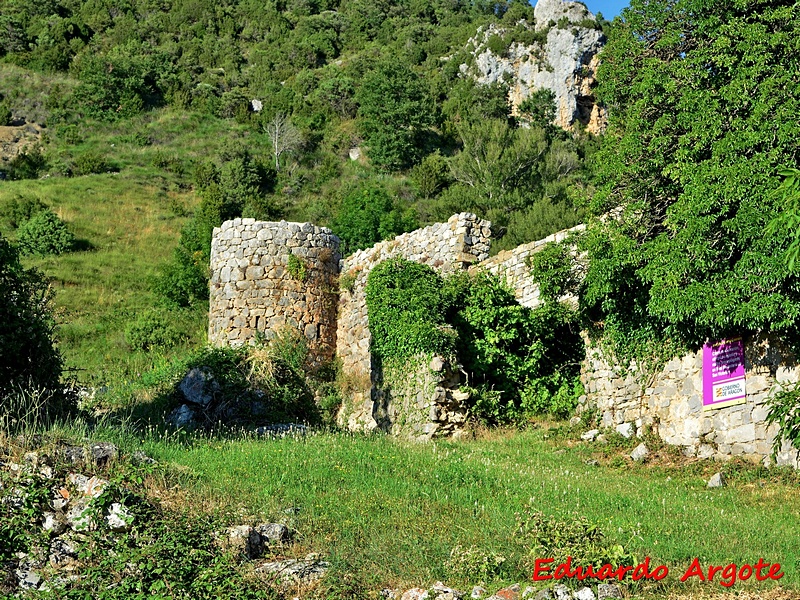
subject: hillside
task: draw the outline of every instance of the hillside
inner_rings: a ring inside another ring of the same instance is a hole
[[[466,209],[491,219],[496,227],[495,251],[535,239],[578,222],[582,214],[576,202],[587,185],[584,158],[593,148],[592,136],[568,134],[552,125],[554,106],[549,97],[525,114],[516,99],[520,84],[483,80],[462,68],[474,61],[468,42],[483,27],[497,28],[491,43],[513,48],[517,37],[546,48],[546,33],[533,41],[534,9],[521,1],[506,4],[304,3],[262,6],[250,3],[172,3],[169,9],[143,1],[117,7],[85,2],[3,3],[0,12],[5,27],[0,48],[0,92],[9,127],[3,128],[1,201],[7,218],[11,201],[40,201],[64,220],[79,242],[72,254],[27,259],[53,279],[62,323],[61,346],[81,382],[132,377],[150,363],[152,351],[170,353],[169,347],[198,344],[204,339],[205,265],[191,256],[206,255],[210,227],[234,215],[307,221],[333,227],[351,251]],[[160,331],[165,339],[131,346],[131,330],[141,326]],[[490,169],[475,173],[470,163],[486,155]],[[14,240],[13,219],[6,218],[0,232]],[[171,284],[158,286],[165,269]]]

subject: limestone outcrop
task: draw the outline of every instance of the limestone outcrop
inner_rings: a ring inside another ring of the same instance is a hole
[[[579,122],[591,133],[600,133],[606,126],[606,111],[596,101],[593,91],[595,84],[600,52],[605,42],[605,37],[592,13],[582,3],[557,0],[539,0],[534,9],[535,24],[520,22],[517,27],[527,31],[534,43],[526,43],[512,40],[503,54],[499,55],[490,48],[490,40],[496,37],[505,40],[512,36],[511,30],[492,24],[479,30],[468,43],[473,60],[459,66],[463,76],[473,76],[479,84],[486,85],[507,80],[510,86],[509,99],[513,114],[518,114],[518,106],[536,91],[545,89],[554,92],[556,107],[554,124],[571,131]]]

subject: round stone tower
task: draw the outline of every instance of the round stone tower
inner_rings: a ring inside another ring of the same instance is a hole
[[[289,326],[300,331],[308,341],[311,361],[317,364],[332,360],[335,353],[336,343],[339,260],[339,240],[329,229],[317,227],[310,223],[266,222],[238,218],[224,223],[213,231],[210,265],[209,343],[217,346],[253,343],[262,336],[269,340],[280,327]]]

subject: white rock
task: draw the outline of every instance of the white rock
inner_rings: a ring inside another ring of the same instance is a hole
[[[632,423],[623,423],[615,427],[616,431],[626,439],[630,439],[634,435],[635,431]]]
[[[601,433],[598,429],[593,429],[586,432],[581,435],[581,439],[585,441],[594,441],[596,437]]]
[[[649,451],[647,447],[644,443],[640,443],[632,452],[630,456],[636,462],[641,462],[649,455]]]
[[[123,532],[129,530],[133,520],[133,516],[127,507],[120,503],[112,503],[107,516],[106,514],[106,521],[110,529],[115,532]]]
[[[594,593],[591,588],[587,587],[583,587],[575,592],[573,596],[574,600],[596,600],[596,597]]]
[[[726,484],[724,477],[720,471],[712,476],[707,485],[708,488],[720,488],[725,486]]]

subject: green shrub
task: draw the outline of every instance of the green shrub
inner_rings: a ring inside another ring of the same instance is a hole
[[[366,284],[366,301],[368,310],[373,354],[382,359],[405,359],[420,353],[453,356],[455,349],[455,332],[447,326],[446,316],[451,308],[451,300],[443,292],[442,278],[428,266],[402,259],[391,259],[381,263],[371,270]]]
[[[473,545],[467,548],[457,545],[451,551],[446,566],[455,576],[485,582],[495,578],[501,575],[503,566],[506,561],[506,557],[494,552],[485,552]]]
[[[308,272],[306,263],[300,258],[291,252],[287,259],[287,272],[296,280],[301,282],[306,280]]]
[[[7,126],[11,124],[12,118],[12,112],[8,103],[0,94],[0,126]]]
[[[374,355],[383,360],[405,360],[417,354],[437,354],[447,357],[456,357],[467,373],[472,395],[471,415],[482,422],[495,423],[524,419],[533,414],[549,413],[564,418],[573,410],[582,391],[579,380],[580,362],[583,358],[584,346],[574,322],[575,312],[559,303],[547,304],[534,310],[521,306],[503,280],[487,274],[473,276],[459,274],[444,279],[429,267],[401,259],[391,259],[372,269],[367,280],[366,297]]]
[[[419,164],[413,168],[410,175],[421,197],[426,198],[431,198],[435,196],[452,181],[449,168],[444,157],[438,151],[429,155]]]
[[[17,195],[11,198],[2,208],[2,216],[9,226],[16,229],[29,220],[31,217],[40,212],[48,208],[40,199],[31,197]]]
[[[8,168],[8,179],[13,180],[36,179],[46,166],[47,162],[41,148],[37,147],[27,150],[19,154],[9,161]]]
[[[509,46],[508,42],[504,40],[502,36],[496,34],[492,34],[487,41],[487,48],[494,54],[498,56],[505,57],[508,52]]]
[[[0,304],[0,409],[9,407],[4,398],[14,390],[29,389],[60,390],[59,380],[62,368],[62,358],[54,344],[55,323],[53,317],[51,302],[51,292],[46,278],[34,269],[25,269],[21,266],[17,250],[0,235],[0,298],[4,299]],[[48,404],[65,402],[63,398],[54,397]]]
[[[99,174],[107,172],[111,170],[111,166],[102,155],[94,151],[89,151],[75,158],[73,165],[73,175],[80,176],[92,174]]]
[[[773,441],[773,458],[781,451],[784,441],[788,442],[794,449],[800,449],[800,409],[800,386],[795,385],[780,390],[769,399],[768,405],[767,425],[778,424],[778,432]]]
[[[570,518],[547,516],[540,512],[527,509],[517,517],[517,541],[528,549],[530,562],[533,563],[535,557],[546,557],[554,559],[554,566],[567,561],[568,557],[572,557],[572,564],[576,566],[600,566],[604,564],[619,565],[637,565],[636,558],[626,552],[622,545],[616,544],[608,540],[600,528],[585,517],[581,516]]]
[[[125,339],[129,346],[134,350],[148,351],[159,348],[168,348],[180,342],[182,337],[179,331],[170,325],[168,315],[155,311],[151,311],[139,316],[135,321],[129,322],[125,330]]]
[[[71,251],[76,243],[73,235],[55,213],[47,209],[38,212],[20,226],[17,232],[17,244],[22,254],[43,256],[52,254],[56,255]]]

